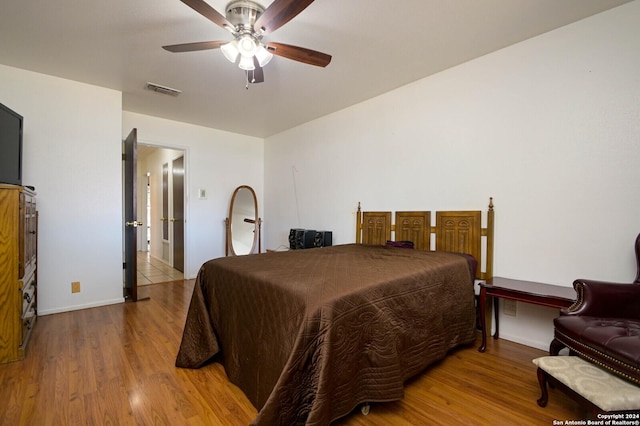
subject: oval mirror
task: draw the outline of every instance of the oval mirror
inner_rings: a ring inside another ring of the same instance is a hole
[[[227,219],[227,254],[236,255],[244,255],[253,253],[259,240],[260,229],[259,224],[257,199],[254,190],[248,186],[244,185],[236,188],[231,199],[230,205],[229,216]]]

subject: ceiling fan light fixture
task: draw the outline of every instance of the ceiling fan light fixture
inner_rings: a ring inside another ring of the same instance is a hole
[[[237,58],[240,53],[239,49],[238,49],[236,40],[234,40],[229,43],[222,45],[220,48],[223,54],[226,58],[228,60],[234,64]]]
[[[241,56],[238,67],[242,69],[248,71],[256,69],[253,60],[253,56],[249,56],[241,55]]]
[[[249,35],[244,35],[237,39],[237,47],[239,51],[242,56],[253,57],[255,53],[258,46],[255,39]]]
[[[255,53],[255,56],[261,68],[267,65],[273,57],[273,54],[270,53],[264,46],[265,45],[260,44]]]

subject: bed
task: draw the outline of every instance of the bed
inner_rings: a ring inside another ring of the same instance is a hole
[[[199,368],[211,362],[221,362],[230,381],[239,387],[258,410],[254,425],[325,425],[349,413],[360,404],[402,399],[405,381],[444,357],[453,348],[474,342],[476,317],[473,284],[475,278],[485,278],[491,271],[493,244],[493,206],[490,202],[486,227],[481,227],[481,211],[436,212],[436,226],[431,226],[431,212],[396,212],[396,222],[391,224],[391,212],[363,212],[358,205],[355,243],[328,247],[213,259],[202,266],[197,277],[176,362],[176,367]],[[415,249],[395,247],[389,241],[412,241]],[[435,250],[431,249],[432,233],[435,238]]]

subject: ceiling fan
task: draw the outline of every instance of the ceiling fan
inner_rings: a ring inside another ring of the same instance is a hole
[[[271,59],[275,55],[312,65],[326,67],[332,59],[330,55],[301,47],[272,42],[261,42],[264,36],[276,30],[291,20],[311,4],[314,0],[274,0],[272,4],[265,9],[262,5],[250,0],[231,1],[226,7],[226,17],[222,15],[203,0],[180,0],[184,3],[214,23],[227,30],[233,35],[233,41],[211,41],[188,43],[165,46],[163,48],[171,52],[188,52],[220,48],[225,57],[234,64],[239,56],[238,66],[247,72],[247,80],[251,83],[259,83],[264,81],[263,68]]]

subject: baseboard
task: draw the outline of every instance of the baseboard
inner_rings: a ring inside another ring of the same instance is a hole
[[[102,301],[79,305],[74,305],[60,308],[50,309],[40,309],[39,307],[37,312],[38,316],[42,316],[66,312],[79,310],[97,307],[111,305],[113,304],[124,303],[125,299],[123,298],[119,298],[115,299],[107,300]]]
[[[548,353],[550,342],[544,342],[527,339],[520,336],[516,336],[504,333],[501,330],[500,335],[500,339],[508,340],[516,343],[531,347],[542,350]],[[489,336],[486,337],[490,338]]]

